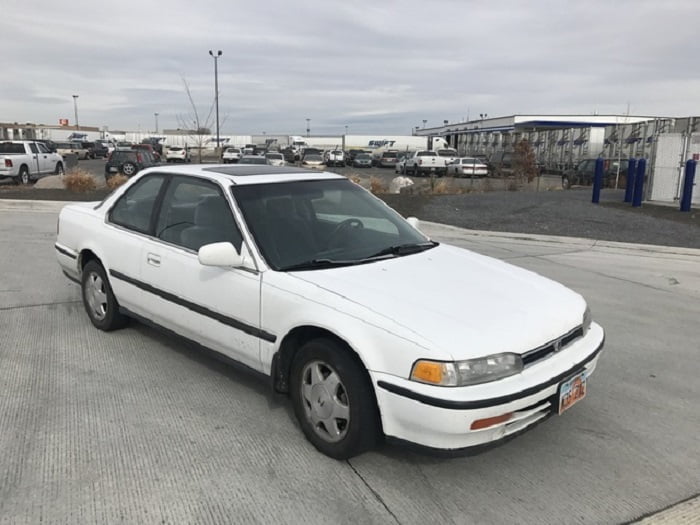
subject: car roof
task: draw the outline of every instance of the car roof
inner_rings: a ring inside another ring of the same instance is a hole
[[[205,176],[222,184],[229,184],[240,185],[326,179],[347,179],[344,176],[329,172],[321,172],[291,167],[278,167],[259,164],[237,165],[224,164],[220,165],[208,164],[192,164],[184,166],[159,165],[142,171],[138,174],[161,173]]]

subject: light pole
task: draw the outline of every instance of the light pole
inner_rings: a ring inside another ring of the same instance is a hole
[[[157,135],[158,131],[158,119],[159,113],[155,112],[154,114],[155,120],[155,132]]]
[[[423,128],[424,130],[427,122],[427,121],[428,120],[424,119],[422,120],[423,124]]]
[[[306,118],[306,129],[307,139],[310,135],[310,118]]]
[[[76,126],[76,129],[79,130],[78,112],[77,105],[77,100],[79,96],[80,95],[72,95],[74,102],[74,110]]]
[[[222,55],[222,51],[219,49],[215,55],[210,49],[209,54],[214,58],[215,70],[215,96],[216,118],[216,129],[217,139],[216,143],[217,151],[220,146],[220,141],[219,116],[219,108],[218,97],[219,93],[218,86],[218,58]]]
[[[345,133],[347,136],[348,130],[348,125],[343,126],[345,127]]]

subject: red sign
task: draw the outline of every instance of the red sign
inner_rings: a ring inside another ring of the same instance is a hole
[[[62,126],[68,126],[69,124],[69,119],[59,119],[59,125]]]

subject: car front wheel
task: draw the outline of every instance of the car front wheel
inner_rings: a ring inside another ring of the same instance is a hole
[[[88,262],[82,272],[82,297],[84,306],[90,320],[96,328],[106,331],[110,331],[123,327],[127,322],[128,318],[119,312],[119,307],[108,280],[104,269],[101,264],[93,260]]]
[[[365,369],[349,352],[344,346],[334,340],[322,338],[309,341],[300,348],[292,365],[290,381],[291,396],[296,416],[307,439],[321,452],[334,459],[348,459],[374,447],[378,439],[380,424],[376,403],[370,382]]]

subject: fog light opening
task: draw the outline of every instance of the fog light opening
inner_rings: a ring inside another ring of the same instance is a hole
[[[511,412],[498,416],[476,420],[471,424],[470,429],[473,430],[478,430],[487,428],[510,420],[514,413]]]

